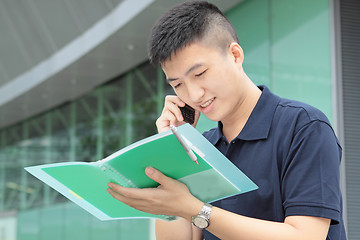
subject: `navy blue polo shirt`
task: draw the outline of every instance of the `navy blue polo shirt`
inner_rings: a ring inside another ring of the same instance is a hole
[[[287,216],[300,215],[320,217],[331,219],[331,225],[327,239],[335,240],[342,240],[346,239],[342,216],[342,201],[340,189],[339,168],[342,150],[331,126],[325,115],[317,109],[306,104],[281,98],[275,95],[265,86],[259,86],[262,93],[246,124],[238,136],[229,143],[223,135],[221,122],[219,122],[218,127],[204,133],[205,137],[231,161],[259,186],[258,190],[238,195],[213,203],[214,206],[245,216],[282,223]],[[208,232],[204,231],[205,239],[219,239]]]

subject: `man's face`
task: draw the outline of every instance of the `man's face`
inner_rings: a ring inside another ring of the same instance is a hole
[[[172,54],[171,59],[165,61],[162,65],[163,70],[169,83],[173,88],[178,97],[183,101],[195,109],[200,111],[210,119],[214,121],[222,121],[231,116],[236,107],[239,107],[243,99],[243,90],[241,86],[242,80],[242,58],[240,63],[233,54],[233,52],[229,47],[228,51],[222,51],[218,48],[214,47],[208,47],[203,44],[195,42],[176,52],[176,55]]]

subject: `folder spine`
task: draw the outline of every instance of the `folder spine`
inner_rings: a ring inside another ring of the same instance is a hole
[[[134,184],[131,180],[127,178],[114,168],[110,165],[105,162],[101,162],[103,163],[99,163],[98,166],[111,180],[121,186],[125,187],[134,188],[138,188],[138,186]]]

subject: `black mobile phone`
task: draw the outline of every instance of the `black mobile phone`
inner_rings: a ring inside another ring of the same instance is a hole
[[[193,124],[195,119],[195,110],[190,106],[186,104],[184,107],[179,107],[183,116],[185,122],[190,123],[188,124]]]

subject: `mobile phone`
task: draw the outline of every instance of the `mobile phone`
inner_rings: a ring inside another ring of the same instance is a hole
[[[186,104],[184,107],[179,107],[180,109],[185,122],[190,123],[188,124],[193,124],[195,119],[195,110],[190,106]]]

